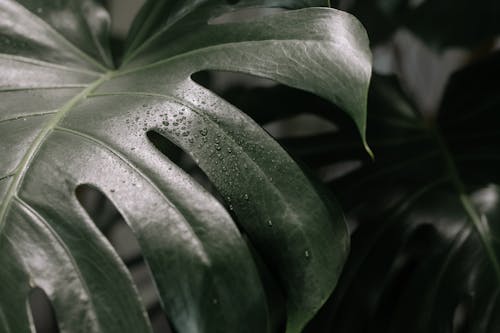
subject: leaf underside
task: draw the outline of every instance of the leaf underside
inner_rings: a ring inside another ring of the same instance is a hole
[[[133,24],[121,65],[114,68],[106,42],[109,20],[106,12],[94,1],[0,1],[0,260],[0,331],[21,333],[35,330],[26,303],[30,290],[40,286],[52,301],[61,332],[148,332],[152,329],[124,263],[78,202],[74,190],[83,183],[97,188],[112,201],[131,228],[155,280],[162,306],[178,332],[266,332],[271,331],[269,302],[253,258],[238,226],[277,280],[286,297],[288,332],[299,332],[332,292],[347,252],[348,240],[340,208],[330,208],[298,167],[279,145],[242,112],[190,79],[191,75],[202,70],[238,71],[267,78],[317,94],[339,105],[352,117],[364,139],[366,93],[371,72],[370,57],[365,31],[352,16],[329,8],[313,8],[289,11],[243,23],[207,24],[214,17],[244,7],[284,7],[292,9],[322,4],[318,1],[240,1],[232,6],[225,1],[148,1]],[[239,226],[217,200],[167,157],[161,154],[147,138],[147,132],[156,132],[190,154],[234,211]]]

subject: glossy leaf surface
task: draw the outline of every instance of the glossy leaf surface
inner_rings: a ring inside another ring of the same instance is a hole
[[[150,332],[149,322],[129,274],[117,254],[77,201],[74,190],[82,183],[97,188],[112,201],[131,228],[152,273],[164,309],[178,332],[270,332],[268,300],[255,262],[241,233],[240,227],[285,294],[288,332],[298,332],[322,305],[335,286],[349,245],[341,209],[327,205],[300,169],[278,144],[242,112],[190,79],[191,75],[202,70],[238,71],[268,78],[321,95],[340,106],[353,118],[364,138],[366,94],[372,66],[366,35],[360,24],[350,15],[329,8],[313,8],[291,11],[239,23],[208,24],[216,17],[239,8],[260,6],[296,8],[322,4],[318,1],[240,1],[234,6],[225,1],[148,1],[133,26],[122,64],[114,69],[106,43],[109,20],[106,12],[92,0],[34,1],[1,0],[0,5],[0,243],[0,330],[8,332],[33,332],[26,301],[31,288],[41,287],[52,303],[61,332]],[[219,202],[161,152],[147,139],[147,132],[157,132],[189,154],[203,170],[234,213],[239,227]]]

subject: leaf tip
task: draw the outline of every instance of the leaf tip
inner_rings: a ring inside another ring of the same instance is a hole
[[[374,160],[375,162],[375,157],[373,152],[369,146],[366,140],[366,138],[363,138],[363,145],[365,150],[368,154],[370,157],[373,163]]]

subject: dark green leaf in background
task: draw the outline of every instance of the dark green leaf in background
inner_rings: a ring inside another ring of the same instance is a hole
[[[399,28],[405,28],[410,30],[431,46],[439,50],[449,47],[476,47],[488,42],[500,34],[500,26],[498,19],[500,12],[500,2],[493,0],[471,1],[465,0],[356,0],[348,10],[359,18],[366,27],[372,43],[378,43],[388,39]]]
[[[362,162],[361,167],[330,182],[340,195],[340,202],[346,209],[355,229],[351,253],[338,286],[327,305],[310,328],[310,332],[463,332],[478,333],[499,331],[500,291],[500,234],[499,223],[500,191],[499,184],[500,154],[498,79],[500,72],[500,57],[497,53],[454,74],[451,78],[436,120],[421,117],[393,79],[377,77],[373,82],[369,102],[369,125],[368,137],[376,155],[375,164],[363,158],[361,146],[341,130],[329,139],[333,152]],[[358,154],[343,155],[342,142],[352,152],[356,150],[351,143],[357,146]]]
[[[309,94],[282,86],[246,90],[233,88],[227,95],[228,99],[245,109],[267,129],[272,122],[281,121],[283,125],[288,118],[308,114],[320,116],[323,122],[333,122],[337,128],[328,132],[301,136],[284,136],[278,141],[293,155],[316,171],[334,189],[354,231],[350,255],[338,286],[327,304],[307,328],[306,332],[456,332],[465,333],[498,332],[500,325],[498,314],[500,310],[499,246],[500,166],[498,125],[500,54],[496,53],[455,73],[451,78],[437,116],[420,114],[415,104],[408,98],[395,77],[376,76],[372,79],[368,117],[368,138],[376,158],[372,162],[355,136],[352,124],[327,102]],[[283,103],[288,112],[269,115],[266,109]]]

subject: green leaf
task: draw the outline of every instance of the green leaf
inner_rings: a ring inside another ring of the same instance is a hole
[[[500,74],[500,56],[497,52],[489,58],[453,74],[436,121],[425,119],[415,112],[415,108],[392,78],[378,78],[373,81],[369,101],[368,137],[377,157],[375,164],[365,160],[361,167],[331,183],[342,195],[339,201],[348,208],[348,217],[357,225],[352,240],[351,253],[338,286],[327,305],[310,328],[311,332],[466,332],[497,332],[500,328],[497,314],[500,307],[500,245],[499,212],[500,204],[499,151],[500,137],[498,129],[499,113],[498,82],[489,79]],[[339,135],[331,141],[332,147],[341,147],[341,142],[348,143],[347,135]],[[356,143],[358,154],[352,159],[362,159],[362,147]],[[342,151],[332,148],[338,155]]]
[[[106,37],[109,20],[106,12],[93,1],[22,1],[0,0],[0,218],[0,283],[9,288],[0,288],[0,329],[7,332],[30,332],[32,324],[26,305],[29,290],[36,286],[43,288],[52,303],[62,332],[150,332],[150,324],[126,267],[77,201],[74,188],[86,183],[100,190],[113,202],[135,235],[157,286],[163,308],[178,332],[266,332],[270,331],[268,302],[255,261],[237,227],[241,228],[275,278],[286,299],[288,332],[298,332],[323,304],[334,288],[347,251],[348,240],[341,210],[326,203],[296,164],[277,143],[242,112],[190,79],[191,75],[202,70],[236,71],[262,76],[321,95],[345,109],[364,136],[366,93],[371,70],[370,55],[364,30],[352,16],[329,8],[312,8],[286,12],[241,23],[209,24],[210,19],[239,7],[272,6],[299,8],[316,1],[240,1],[234,6],[225,1],[149,1],[135,21],[121,66],[112,68]],[[233,210],[239,227],[216,199],[148,141],[147,131],[157,132],[192,156]]]

